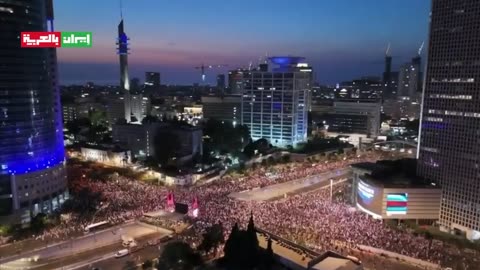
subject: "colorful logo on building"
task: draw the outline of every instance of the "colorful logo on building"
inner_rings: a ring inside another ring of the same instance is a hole
[[[21,48],[56,48],[60,47],[65,48],[88,48],[92,47],[92,32],[21,32]]]
[[[393,215],[404,215],[408,212],[407,211],[408,193],[400,193],[398,194],[387,194],[387,205],[386,212],[388,216]]]

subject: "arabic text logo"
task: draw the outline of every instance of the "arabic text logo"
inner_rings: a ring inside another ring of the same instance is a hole
[[[53,48],[60,47],[60,42],[61,32],[21,32],[21,48]]]
[[[88,48],[92,47],[92,32],[21,32],[21,48],[55,48],[59,47],[68,48]]]
[[[90,32],[61,32],[61,47],[64,48],[71,48],[76,47],[74,48],[85,47],[91,47],[92,45],[92,33]]]

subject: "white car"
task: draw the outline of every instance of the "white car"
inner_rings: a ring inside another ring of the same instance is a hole
[[[123,249],[118,251],[115,253],[115,258],[118,258],[123,257],[129,254],[129,250],[127,249]]]

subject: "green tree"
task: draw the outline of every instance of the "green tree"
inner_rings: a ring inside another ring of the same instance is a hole
[[[172,158],[176,157],[177,151],[179,144],[179,139],[176,135],[171,132],[164,131],[166,132],[160,132],[155,136],[154,141],[154,145],[156,157],[157,161],[163,166],[167,165]]]
[[[225,242],[223,234],[223,227],[221,223],[219,223],[207,228],[206,233],[204,233],[202,242],[201,243],[199,247],[199,250],[201,250],[208,254],[213,248],[216,256],[217,250],[219,245],[224,243]]]
[[[104,125],[106,122],[106,115],[105,111],[95,110],[93,110],[89,112],[89,116],[88,118],[93,126]]]
[[[46,215],[44,213],[40,213],[33,217],[30,222],[30,226],[31,230],[35,233],[38,233],[42,231],[46,227],[47,219]]]
[[[137,269],[135,262],[131,260],[127,260],[129,261],[126,261],[122,269],[125,270],[133,270]]]
[[[205,142],[205,148],[211,151],[224,154],[228,153],[232,154],[239,153],[248,142],[250,138],[249,131],[247,127],[243,125],[239,125],[233,126],[232,123],[224,122],[219,121],[214,119],[209,119],[203,126],[203,134],[208,138]]]
[[[67,128],[68,133],[73,135],[73,136],[76,141],[78,135],[79,135],[83,128],[89,128],[91,125],[91,123],[89,119],[87,118],[80,118],[73,121],[67,122],[65,125],[66,130]]]
[[[142,265],[142,269],[147,270],[152,268],[153,267],[153,263],[152,260],[146,260]]]
[[[276,161],[275,160],[271,155],[269,158],[268,156],[268,162],[270,165],[274,165]]]
[[[165,246],[161,255],[159,258],[159,261],[157,269],[160,270],[170,269],[173,270],[192,270],[197,267],[203,264],[201,256],[192,249],[187,243],[181,242],[170,242]]]

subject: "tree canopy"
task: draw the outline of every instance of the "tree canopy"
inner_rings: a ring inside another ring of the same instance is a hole
[[[158,265],[157,269],[160,270],[170,269],[173,270],[192,270],[197,267],[203,264],[201,256],[192,249],[187,243],[183,242],[175,241],[177,242],[171,242],[165,245],[161,254]]]
[[[218,153],[223,154],[229,153],[233,155],[238,155],[242,150],[244,146],[248,143],[250,139],[250,134],[247,126],[241,125],[232,126],[234,124],[227,122],[222,122],[214,119],[210,119],[204,124],[203,129],[203,134],[209,138],[205,142],[205,149],[209,151],[213,151]]]
[[[221,223],[208,227],[206,231],[203,235],[203,239],[198,249],[206,253],[208,253],[213,249],[216,255],[216,253],[219,245],[224,243],[225,242],[223,232],[223,227]]]
[[[157,161],[163,166],[167,165],[172,158],[176,157],[177,152],[177,148],[180,142],[178,137],[174,133],[170,132],[159,132],[154,139],[154,149],[156,156]]]

